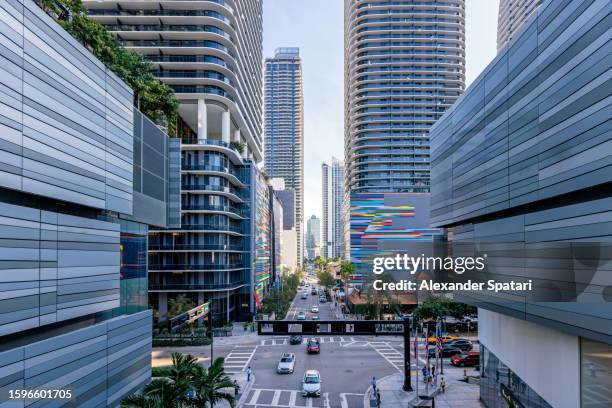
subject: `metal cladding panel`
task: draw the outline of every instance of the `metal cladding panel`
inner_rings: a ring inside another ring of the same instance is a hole
[[[133,146],[133,123],[132,91],[68,33],[49,17],[32,0],[14,0],[0,3],[0,186],[97,208],[132,214]]]
[[[151,365],[151,312],[147,310],[135,314],[114,318],[101,323],[24,346],[0,352],[0,396],[0,406],[9,403],[7,389],[63,389],[72,391],[72,398],[68,401],[70,406],[87,407],[118,407],[122,397],[141,388],[150,381]],[[57,406],[59,400],[11,400],[10,406],[24,406],[48,407]]]
[[[552,198],[581,189],[612,182],[612,123],[610,116],[612,101],[612,74],[610,70],[610,55],[612,47],[609,37],[612,7],[608,1],[577,0],[569,2],[546,2],[534,17],[486,69],[464,94],[430,131],[432,154],[432,182],[431,219],[434,226],[454,224],[499,211]]]
[[[119,306],[120,238],[119,224],[0,203],[0,336],[18,332],[73,318],[111,309]]]

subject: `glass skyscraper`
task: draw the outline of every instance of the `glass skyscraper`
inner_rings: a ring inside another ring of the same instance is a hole
[[[265,152],[264,169],[271,178],[284,178],[285,188],[295,191],[295,223],[297,235],[297,244],[298,264],[301,264],[304,253],[303,246],[303,222],[304,200],[303,193],[304,149],[303,114],[302,67],[298,48],[278,48],[273,58],[267,58],[265,62]]]
[[[465,86],[465,5],[463,0],[450,0],[443,2],[409,1],[367,1],[345,0],[345,164],[346,168],[345,190],[356,192],[429,192],[429,129],[444,112],[461,94]]]
[[[333,157],[331,166],[325,163],[322,164],[322,238],[321,254],[324,257],[334,258],[342,256],[342,242],[344,231],[343,207],[344,187],[344,167],[342,161]]]

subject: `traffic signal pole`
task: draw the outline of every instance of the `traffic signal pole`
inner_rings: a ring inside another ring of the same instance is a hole
[[[413,391],[411,383],[411,375],[410,338],[410,322],[408,318],[404,318],[403,331],[404,329],[404,378],[403,391]]]

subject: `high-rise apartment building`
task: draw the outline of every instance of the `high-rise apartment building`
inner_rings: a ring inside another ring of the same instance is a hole
[[[309,259],[313,259],[320,254],[321,238],[321,220],[314,215],[313,215],[307,220],[306,241],[306,246],[307,256]]]
[[[500,52],[516,35],[521,28],[537,11],[538,7],[542,4],[542,0],[500,0],[499,5],[497,32],[497,51]]]
[[[465,80],[465,0],[451,0],[443,2],[405,1],[369,1],[345,0],[344,28],[345,36],[345,189],[356,192],[428,192],[430,187],[429,176],[429,129],[445,111],[463,92]]]
[[[342,216],[343,210],[344,182],[344,167],[342,161],[334,157],[332,158],[331,177],[331,213],[332,235],[332,250],[331,257],[336,258],[342,256],[342,248],[343,226],[344,221]]]
[[[153,64],[156,76],[171,87],[180,101],[178,131],[182,144],[181,228],[154,232],[150,236],[149,267],[151,302],[156,306],[160,319],[165,319],[169,297],[185,293],[198,305],[212,300],[211,309],[216,321],[235,320],[253,312],[254,292],[263,293],[254,283],[254,274],[265,275],[264,267],[254,266],[251,230],[263,189],[252,184],[258,179],[254,164],[262,160],[262,67],[262,0],[182,1],[146,1],[130,0],[110,1],[88,0],[83,3],[88,8],[90,17],[107,27],[127,49],[144,54]]]
[[[331,187],[331,171],[330,166],[326,163],[321,164],[322,178],[322,215],[321,222],[322,220],[321,237],[321,256],[325,258],[331,257],[332,249],[332,238],[333,234],[332,229],[332,219],[331,198],[332,194]]]
[[[297,236],[297,253],[303,255],[303,214],[304,208],[303,185],[304,157],[303,106],[302,77],[302,66],[298,48],[290,48],[278,48],[273,58],[267,58],[265,62],[264,102],[265,122],[264,120],[265,140],[264,167],[269,176],[275,178],[283,178],[285,182],[285,188],[295,190],[295,221]],[[301,265],[302,256],[297,262]]]
[[[610,292],[612,285],[612,134],[611,130],[612,92],[610,85],[610,21],[612,9],[609,1],[574,0],[566,2],[547,0],[514,38],[483,71],[465,93],[431,130],[432,168],[431,223],[448,230],[444,245],[453,257],[487,257],[484,271],[452,276],[453,281],[464,277],[475,282],[531,282],[530,291],[455,291],[454,299],[477,305],[480,354],[480,399],[486,407],[513,406],[536,407],[612,407],[612,344],[612,308]],[[554,374],[554,382],[541,375],[541,367]]]
[[[124,396],[140,389],[150,381],[152,324],[147,295],[147,233],[149,226],[168,227],[170,220],[178,220],[180,147],[133,106],[133,91],[109,69],[31,0],[0,1],[0,95],[0,299],[0,382],[4,391],[0,393],[0,406],[13,407],[38,406],[117,407]],[[15,398],[8,390],[31,390],[27,398]],[[43,390],[62,390],[57,396],[45,399]]]
[[[342,256],[342,241],[344,233],[343,205],[344,189],[344,167],[341,161],[333,156],[331,166],[325,163],[322,164],[322,240],[321,253],[324,258],[334,258]]]

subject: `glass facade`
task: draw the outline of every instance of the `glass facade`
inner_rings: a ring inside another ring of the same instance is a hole
[[[481,366],[480,389],[480,398],[487,408],[508,408],[512,407],[521,408],[553,408],[532,389],[517,375],[483,345],[481,345]],[[553,375],[549,373],[548,375],[553,379]]]
[[[121,220],[120,248],[121,260],[120,279],[120,306],[113,311],[114,315],[130,314],[148,309],[148,289],[147,266],[147,239],[148,225],[129,221]]]

